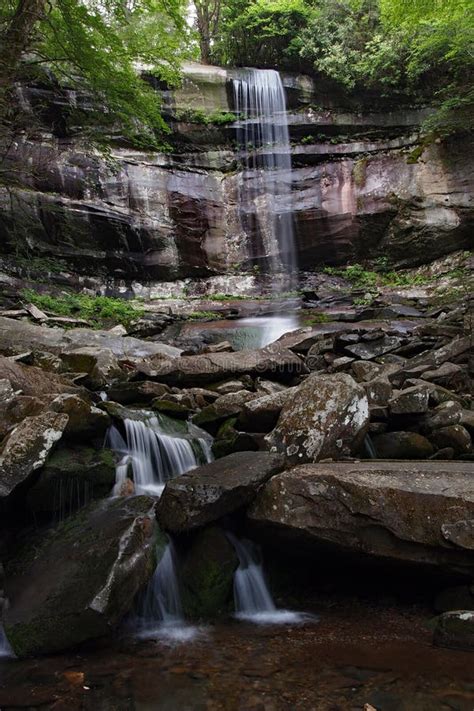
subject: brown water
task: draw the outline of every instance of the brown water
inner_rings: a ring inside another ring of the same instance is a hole
[[[416,608],[393,608],[347,601],[330,603],[322,610],[319,623],[305,626],[263,627],[231,621],[204,628],[194,641],[182,644],[124,639],[72,654],[15,662],[0,662],[0,709],[39,709],[103,711],[307,711],[361,711],[367,703],[378,711],[472,711],[474,707],[474,655],[467,652],[433,648],[425,614]]]

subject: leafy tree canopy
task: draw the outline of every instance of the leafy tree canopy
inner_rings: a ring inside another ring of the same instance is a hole
[[[178,80],[180,63],[187,50],[187,33],[185,21],[185,0],[51,0],[7,0],[0,12],[0,68],[3,78],[0,113],[4,123],[11,118],[9,97],[12,93],[15,82],[35,70],[46,69],[66,90],[74,90],[92,97],[87,110],[95,122],[100,118],[106,125],[119,128],[127,138],[136,144],[157,147],[161,144],[160,135],[168,129],[162,118],[157,94],[141,77],[136,67],[145,66],[157,77],[171,84]],[[23,27],[22,36],[17,37],[14,30],[21,22]]]

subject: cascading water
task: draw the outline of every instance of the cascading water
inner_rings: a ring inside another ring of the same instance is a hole
[[[174,641],[187,641],[196,635],[196,628],[186,624],[182,608],[178,575],[176,550],[171,539],[166,546],[151,581],[138,602],[135,615],[132,622],[137,636],[142,639],[164,638]]]
[[[121,494],[131,468],[135,494],[161,495],[167,481],[183,474],[201,464],[212,461],[211,443],[207,433],[192,425],[187,425],[189,433],[187,437],[172,433],[173,425],[171,421],[150,414],[145,420],[124,419],[126,440],[114,426],[108,431],[107,444],[122,457],[116,467],[116,482],[113,494]],[[163,638],[175,641],[187,641],[196,635],[197,629],[185,623],[181,605],[176,554],[173,543],[170,539],[156,568],[152,579],[138,602],[136,613],[131,622],[136,633],[141,638]]]
[[[250,235],[257,235],[261,243],[261,250],[265,256],[266,266],[271,275],[275,295],[293,291],[297,286],[297,255],[295,242],[291,187],[291,155],[285,94],[279,73],[273,70],[243,69],[233,80],[234,107],[239,119],[236,124],[238,144],[243,148],[243,172],[239,191],[240,213],[244,230]],[[287,314],[279,318],[272,317],[267,328],[263,329],[261,345],[265,345],[275,340],[284,333],[297,327],[296,321]],[[252,257],[256,260],[260,255],[255,251]]]
[[[14,656],[10,646],[5,634],[3,628],[2,624],[0,622],[0,658],[5,657],[9,657]]]
[[[274,602],[267,584],[258,547],[248,539],[239,539],[228,531],[227,536],[234,547],[239,561],[239,565],[234,575],[234,600],[237,619],[250,621],[261,624],[276,624],[299,623],[315,619],[310,615],[277,608]]]
[[[126,437],[125,441],[117,428],[112,427],[108,434],[108,443],[111,448],[122,456],[116,468],[116,482],[113,493],[117,495],[121,492],[130,469],[132,473],[135,493],[144,493],[160,496],[167,480],[180,475],[201,464],[212,460],[210,444],[204,433],[196,428],[190,434],[190,438],[166,432],[163,420],[151,415],[145,422],[139,420],[125,419],[124,424]]]

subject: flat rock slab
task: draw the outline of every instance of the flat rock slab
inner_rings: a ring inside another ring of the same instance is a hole
[[[474,466],[466,462],[422,462],[374,461],[326,463],[302,465],[275,476],[261,489],[248,513],[251,520],[262,528],[262,532],[273,535],[277,533],[289,542],[297,540],[319,547],[326,544],[354,552],[396,561],[430,564],[448,570],[472,574],[474,570]]]
[[[37,534],[21,548],[6,567],[7,589],[10,605],[4,616],[4,627],[11,646],[18,656],[27,656],[54,652],[72,647],[86,640],[103,636],[115,628],[126,613],[130,610],[137,592],[152,576],[155,565],[155,533],[154,500],[149,497],[140,496],[126,499],[110,499],[82,510],[55,528]]]
[[[83,328],[72,329],[52,328],[37,325],[22,321],[0,317],[0,336],[1,352],[7,355],[30,349],[39,349],[54,353],[62,353],[68,349],[84,347],[94,347],[98,350],[105,349],[109,350],[118,358],[143,358],[152,356],[175,357],[180,355],[181,350],[165,344],[150,342],[131,337],[120,337],[106,331]]]
[[[212,353],[194,356],[184,356],[170,360],[159,360],[152,359],[140,366],[139,370],[148,377],[170,385],[199,385],[223,380],[229,377],[239,377],[243,375],[257,376],[278,380],[287,380],[296,375],[309,372],[301,359],[291,351],[273,344],[269,347],[257,350],[240,351],[236,353]]]
[[[283,458],[278,455],[264,452],[236,452],[211,463],[193,470],[167,483],[157,509],[157,518],[162,527],[172,532],[184,532],[208,524],[228,514],[249,503],[255,495],[259,487],[275,474],[283,469],[284,463]]]

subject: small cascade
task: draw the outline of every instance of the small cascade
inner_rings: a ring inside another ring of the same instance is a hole
[[[234,575],[234,600],[237,619],[250,621],[259,624],[280,624],[301,623],[314,618],[310,615],[277,608],[272,597],[266,581],[259,549],[253,542],[247,539],[239,539],[228,531],[227,536],[234,547],[239,561],[239,565]]]
[[[0,622],[0,658],[10,657],[14,656],[4,631],[2,624]]]
[[[139,639],[164,639],[173,642],[185,642],[191,640],[199,634],[199,629],[186,623],[182,608],[178,573],[177,556],[173,542],[169,540],[154,573],[153,577],[138,602],[135,614],[131,622],[136,635]]]
[[[204,463],[212,461],[211,443],[205,433],[197,428],[190,428],[190,436],[181,436],[175,433],[171,434],[163,418],[151,416],[145,421],[126,419],[124,423],[126,438],[125,440],[115,426],[110,429],[107,438],[108,446],[122,457],[116,467],[116,482],[113,493],[119,495],[130,473],[133,476],[135,494],[145,493],[160,496],[167,480],[174,478]]]
[[[369,434],[367,434],[364,439],[364,441],[363,445],[368,458],[371,459],[377,459],[377,454],[375,446],[372,439]]]
[[[285,92],[279,73],[275,70],[243,69],[233,81],[234,107],[239,119],[236,124],[237,140],[243,151],[243,171],[239,189],[240,214],[243,228],[248,235],[257,237],[260,242],[259,248],[255,244],[253,257],[256,261],[265,254],[265,268],[271,275],[274,293],[279,296],[297,289],[297,254],[293,221],[291,149],[289,134]],[[271,323],[268,330],[263,332],[261,346],[266,345],[283,333],[282,327]],[[298,326],[288,322],[289,318],[288,313],[284,316],[286,330],[292,330]]]

